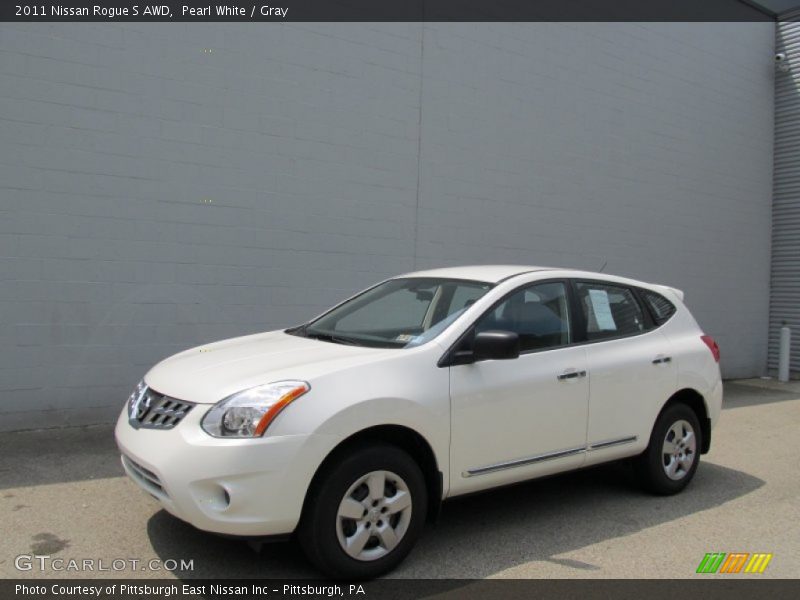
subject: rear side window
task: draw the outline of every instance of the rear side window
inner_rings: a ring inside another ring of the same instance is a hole
[[[650,310],[656,324],[660,326],[672,317],[676,311],[676,307],[668,300],[663,296],[655,292],[648,290],[641,290],[641,294]]]
[[[636,334],[645,332],[646,326],[643,312],[631,289],[619,286],[589,282],[577,282],[578,302],[583,314],[586,325],[587,340],[591,341]]]

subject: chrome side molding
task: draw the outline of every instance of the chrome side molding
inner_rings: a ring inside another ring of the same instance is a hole
[[[579,454],[589,451],[601,450],[611,447],[632,443],[638,440],[638,436],[630,436],[628,437],[598,442],[590,445],[572,448],[533,456],[494,464],[485,466],[468,469],[462,472],[462,477],[466,478],[490,473],[512,468],[520,467]]]
[[[587,449],[590,451],[604,449],[610,447],[632,443],[638,440],[638,436],[631,436],[629,437],[623,438],[599,442],[590,445]]]
[[[586,446],[573,448],[529,457],[466,470],[462,474],[463,477],[470,477],[507,469],[523,466],[554,459],[565,457],[586,452]]]

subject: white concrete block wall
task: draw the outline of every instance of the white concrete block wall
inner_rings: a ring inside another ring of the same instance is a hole
[[[5,24],[0,30],[0,430],[106,421],[114,418],[131,387],[151,364],[178,350],[207,341],[297,323],[374,280],[417,267],[475,262],[525,262],[596,268],[608,260],[608,271],[682,286],[702,325],[721,342],[727,376],[760,375],[765,362],[768,285],[772,148],[772,24],[764,24],[186,24]]]
[[[545,24],[444,24],[426,27],[424,48],[421,183],[417,259],[419,265],[506,261],[598,269],[607,262],[605,271],[684,288],[688,304],[705,330],[716,337],[722,348],[725,377],[761,376],[765,368],[769,286],[772,155],[774,25],[750,23],[633,23]]]

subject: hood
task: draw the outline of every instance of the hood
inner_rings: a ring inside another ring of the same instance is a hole
[[[313,383],[314,378],[331,371],[361,364],[398,351],[345,345],[295,336],[279,331],[275,331],[226,340],[190,349],[165,359],[150,370],[145,377],[146,384],[161,394],[196,403],[211,404],[235,393],[258,385],[288,379],[298,379]]]

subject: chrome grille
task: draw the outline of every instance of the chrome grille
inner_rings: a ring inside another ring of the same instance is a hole
[[[129,422],[134,428],[170,429],[176,426],[195,405],[189,402],[172,398],[161,394],[148,388],[130,405],[129,416]]]
[[[158,476],[129,457],[123,454],[122,459],[123,463],[138,482],[143,487],[152,494],[156,496],[168,496]]]

